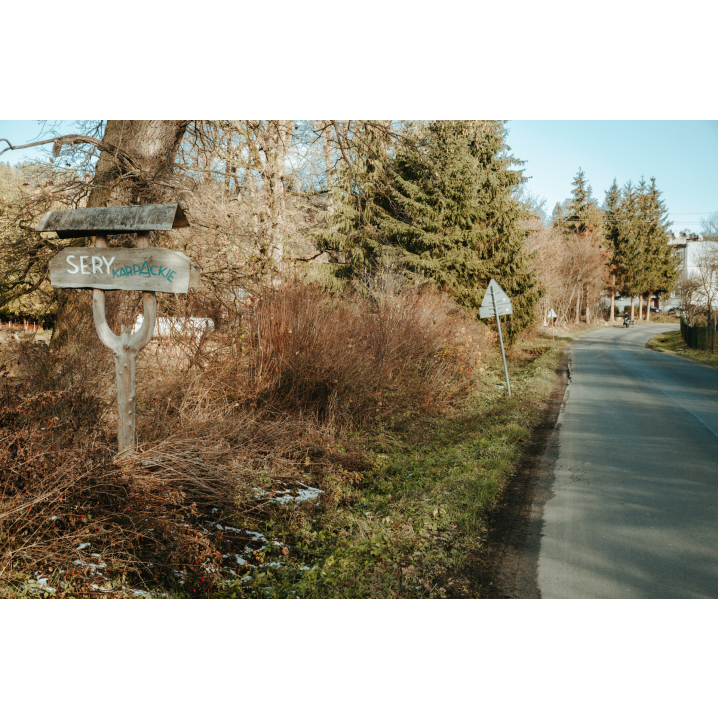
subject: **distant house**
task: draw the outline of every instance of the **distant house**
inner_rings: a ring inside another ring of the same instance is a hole
[[[678,283],[689,277],[695,277],[700,274],[699,267],[700,260],[708,255],[712,251],[718,251],[717,243],[705,241],[703,236],[686,230],[679,232],[673,232],[669,237],[668,244],[674,248],[674,255],[680,259]],[[664,311],[672,307],[682,305],[683,297],[677,283],[677,285],[670,294],[658,297],[652,296],[650,302],[651,306]],[[624,306],[630,305],[631,297],[627,297],[617,294],[615,298],[616,312],[623,311]],[[697,289],[696,296],[698,302],[707,303],[703,292]],[[605,306],[610,306],[610,294],[602,301]]]
[[[688,231],[674,232],[674,239],[668,241],[674,248],[674,254],[680,259],[680,272],[678,282],[672,293],[664,298],[663,303],[666,307],[682,305],[686,295],[681,292],[681,284],[692,278],[696,281],[697,286],[694,291],[692,301],[695,305],[707,305],[710,299],[713,309],[718,308],[718,273],[710,269],[710,264],[718,265],[718,242],[705,240],[703,236]]]

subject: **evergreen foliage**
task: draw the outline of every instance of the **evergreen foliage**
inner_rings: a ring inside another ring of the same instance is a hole
[[[604,209],[604,235],[607,247],[611,254],[611,263],[609,269],[617,287],[620,287],[623,273],[621,251],[621,233],[620,229],[621,209],[621,194],[615,177],[612,184],[606,194]]]
[[[625,186],[621,197],[619,226],[620,230],[620,248],[622,263],[622,291],[629,296],[640,294],[645,290],[644,283],[644,264],[643,249],[639,229],[639,197],[638,192],[630,180]]]
[[[340,279],[357,276],[367,269],[379,265],[386,254],[385,242],[381,240],[377,212],[377,197],[387,185],[387,165],[392,150],[385,133],[381,133],[370,123],[362,123],[356,130],[357,137],[349,157],[350,165],[343,164],[330,199],[330,208],[325,225],[315,233],[318,249],[331,254],[336,263],[332,265],[333,275]]]
[[[640,217],[639,231],[644,254],[644,292],[660,294],[669,292],[675,283],[678,275],[677,263],[674,257],[671,247],[668,243],[668,234],[671,224],[667,219],[667,211],[660,192],[657,188],[655,177],[650,177],[650,187],[642,179],[640,187],[639,199]]]
[[[622,293],[630,296],[668,292],[672,289],[677,277],[676,261],[668,243],[668,232],[671,224],[667,221],[667,211],[653,176],[648,186],[643,177],[637,187],[629,181],[620,192],[615,179],[606,194],[604,219],[607,242],[613,254],[611,269],[616,279],[616,286]]]
[[[521,163],[508,154],[503,123],[492,121],[437,121],[429,124],[409,142],[402,145],[394,157],[377,149],[368,164],[359,159],[353,173],[352,193],[348,191],[349,172],[345,177],[337,208],[321,238],[323,248],[333,248],[348,253],[348,263],[337,272],[344,276],[355,274],[359,266],[375,266],[390,257],[403,271],[430,281],[449,293],[456,302],[477,312],[490,279],[495,278],[512,299],[514,314],[507,318],[506,335],[510,342],[532,322],[541,291],[531,272],[523,248],[526,233],[519,224],[526,214],[514,194],[523,181],[520,171],[511,168]]]
[[[592,195],[592,188],[587,184],[584,171],[580,168],[573,182],[572,196],[567,207],[567,214],[562,223],[565,232],[576,235],[584,235],[593,234],[601,225],[601,215],[596,201]]]

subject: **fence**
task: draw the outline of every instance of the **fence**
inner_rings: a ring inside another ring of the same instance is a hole
[[[685,321],[683,316],[681,316],[680,331],[684,342],[691,348],[704,350],[718,355],[718,333],[713,326],[689,326]]]

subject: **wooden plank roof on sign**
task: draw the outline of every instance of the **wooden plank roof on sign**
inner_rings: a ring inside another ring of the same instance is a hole
[[[113,207],[84,208],[73,210],[60,210],[47,212],[34,231],[41,232],[55,231],[60,238],[75,238],[103,234],[110,235],[154,231],[166,231],[174,228],[189,227],[189,224],[179,204],[163,204]]]

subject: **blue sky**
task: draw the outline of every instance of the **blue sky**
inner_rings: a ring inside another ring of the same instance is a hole
[[[667,207],[675,230],[690,229],[698,232],[701,218],[718,209],[718,121],[558,121],[554,120],[532,121],[515,120],[508,123],[508,143],[517,159],[526,160],[525,175],[530,178],[526,186],[529,192],[546,200],[546,212],[550,214],[556,202],[569,198],[572,181],[579,168],[583,169],[599,203],[603,202],[606,191],[615,177],[621,186],[629,180],[637,183],[642,175],[647,179],[654,175]],[[37,138],[41,125],[35,120],[8,121],[0,120],[0,136],[18,144],[24,144]],[[27,150],[6,153],[0,157],[0,161],[15,164],[25,157],[36,158],[40,157],[40,147]],[[66,121],[57,128],[63,132],[74,132],[73,121]]]
[[[635,182],[655,176],[675,230],[688,229],[699,232],[700,218],[718,210],[718,121],[551,121],[509,121],[507,141],[517,159],[526,160],[524,176],[531,177],[526,186],[529,192],[546,200],[546,211],[550,215],[556,202],[569,198],[572,187],[571,183],[579,168],[583,170],[596,198],[603,204],[606,192],[615,177],[620,187],[630,180]]]
[[[0,120],[0,138],[7,139],[14,145],[26,144],[44,138],[39,136],[43,129],[43,121],[46,129],[58,123],[56,128],[58,132],[70,134],[78,131],[73,121],[66,121],[8,120]],[[0,157],[0,162],[8,162],[14,165],[26,158],[39,160],[43,146],[23,150],[7,152]],[[4,143],[0,142],[0,152],[8,146]],[[43,147],[46,151],[48,146]]]

